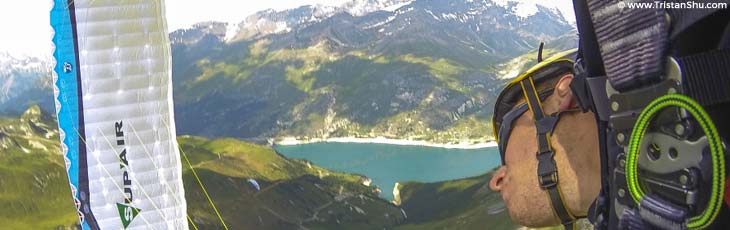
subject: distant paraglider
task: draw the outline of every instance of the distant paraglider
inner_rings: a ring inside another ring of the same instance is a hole
[[[260,191],[260,186],[256,180],[254,179],[248,179],[247,181],[256,188],[257,191]]]

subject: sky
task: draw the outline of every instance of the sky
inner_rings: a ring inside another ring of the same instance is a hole
[[[52,30],[50,26],[50,11],[54,2],[50,0],[20,0],[5,2],[0,10],[0,53],[5,52],[17,57],[28,56],[50,58],[52,54]],[[259,11],[271,8],[278,10],[293,8],[304,5],[313,5],[318,4],[338,6],[347,0],[266,0],[260,1],[238,0],[165,0],[166,14],[169,31],[188,27],[197,22],[213,20],[227,22],[240,22],[247,16]],[[519,0],[522,2],[547,4],[551,7],[558,7],[569,19],[572,14],[572,7],[571,0],[546,1],[534,0]],[[494,0],[498,2],[504,2],[508,0]]]

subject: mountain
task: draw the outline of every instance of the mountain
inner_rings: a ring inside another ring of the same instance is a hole
[[[36,57],[24,57],[20,58],[12,56],[8,53],[0,52],[0,115],[11,116],[16,116],[21,114],[28,106],[36,104],[41,106],[44,111],[54,111],[53,93],[51,71],[51,66],[50,62]]]
[[[414,139],[438,142],[482,141],[491,140],[490,116],[494,99],[509,77],[533,63],[539,41],[547,41],[547,53],[570,48],[576,44],[575,31],[557,10],[538,6],[535,13],[525,17],[517,14],[514,5],[502,5],[489,1],[425,0],[403,1],[352,1],[342,7],[306,6],[283,11],[262,11],[248,17],[234,31],[225,23],[208,22],[171,33],[173,64],[174,99],[179,133],[210,137],[269,138],[292,136],[301,138],[354,136],[365,137],[383,136],[401,139]],[[357,11],[352,9],[375,9]]]
[[[259,140],[292,136],[303,139],[350,136],[424,140],[435,142],[480,142],[491,140],[490,118],[494,98],[508,80],[535,62],[535,48],[540,41],[546,41],[547,53],[574,47],[576,43],[576,32],[557,9],[536,5],[529,11],[524,10],[526,4],[499,0],[351,0],[339,6],[303,6],[283,11],[265,10],[249,16],[240,23],[202,22],[189,29],[173,31],[170,36],[172,42],[174,97],[179,133],[215,138],[230,137]],[[0,58],[0,115],[18,116],[30,105],[37,104],[45,111],[54,111],[50,62],[35,58],[17,58],[1,53]]]
[[[243,21],[229,28],[228,33],[227,40],[230,41],[259,38],[271,34],[286,32],[290,32],[292,28],[301,27],[317,23],[339,13],[347,13],[354,16],[362,16],[375,11],[392,11],[413,1],[414,0],[353,0],[344,3],[340,6],[314,5],[307,5],[292,9],[281,11],[276,11],[271,9],[258,12],[245,18]]]
[[[0,208],[0,226],[5,229],[73,229],[78,220],[71,197],[69,183],[60,149],[59,139],[56,122],[51,116],[43,112],[39,106],[32,106],[19,117],[11,118],[0,118]]]

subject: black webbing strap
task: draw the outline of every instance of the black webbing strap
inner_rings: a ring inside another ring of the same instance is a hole
[[[634,8],[628,7],[629,2],[640,4],[658,4],[653,0],[620,1],[616,0],[588,0],[591,17],[600,49],[600,53],[603,59],[606,73],[610,82],[614,88],[621,92],[637,88],[647,84],[659,82],[664,73],[665,59],[669,42],[704,18],[716,12],[720,9],[703,8],[691,9],[669,9],[665,10],[660,7],[648,8]],[[714,2],[710,0],[697,0],[687,4],[708,4]]]
[[[558,186],[559,180],[557,167],[554,158],[555,154],[550,144],[550,136],[558,120],[558,115],[552,116],[545,116],[542,107],[537,90],[531,77],[528,77],[520,82],[526,100],[529,107],[533,114],[536,127],[538,144],[538,151],[536,155],[538,162],[537,173],[540,186],[543,190],[546,190],[550,198],[553,209],[567,230],[574,229],[576,217],[570,213],[565,204],[560,187]]]
[[[565,230],[571,230],[575,229],[575,224],[576,218],[571,215],[563,203],[563,197],[560,189],[558,187],[560,186],[554,185],[556,186],[546,189],[550,197],[554,211],[557,213],[563,213],[558,215],[561,220],[561,224],[564,226]],[[558,203],[560,205],[554,205]]]
[[[698,22],[708,16],[720,10],[720,7],[714,8],[705,7],[701,8],[699,7],[690,9],[680,8],[667,8],[666,11],[671,17],[671,32],[669,35],[670,39],[675,38],[690,27],[694,26]],[[694,0],[692,3],[696,5],[706,5],[719,2],[715,0]],[[689,1],[684,3],[689,4]]]
[[[730,101],[730,49],[724,49],[722,50],[715,50],[681,58],[679,60],[682,71],[684,92],[689,96],[704,106],[708,106]]]
[[[716,9],[662,9],[658,6],[653,9],[631,9],[626,5],[630,2],[654,4],[655,0],[574,0],[577,26],[580,34],[580,47],[585,63],[588,80],[598,76],[607,76],[614,88],[622,92],[641,87],[658,81],[663,74],[668,42],[684,38],[683,32],[696,33],[691,27],[701,21],[704,17],[717,14]],[[711,58],[702,53],[701,57],[689,57],[678,60],[682,69],[684,93],[693,98],[705,106],[729,101],[730,75],[727,54],[723,54],[724,58]],[[609,127],[607,116],[599,111],[599,135],[601,143],[602,185],[601,199],[609,199],[605,202],[599,202],[598,214],[594,218],[597,229],[615,228],[616,216],[612,205],[615,194],[610,193],[606,186],[621,186],[609,183],[605,178],[611,178],[613,167],[608,159],[615,157],[618,152],[610,150],[617,147],[615,140],[608,138],[606,131]],[[727,27],[718,47],[730,47],[730,27]],[[591,96],[605,94],[605,82],[593,81],[595,87],[586,87],[599,90]],[[691,3],[706,3],[712,0],[698,0]],[[591,105],[606,110],[608,105]],[[594,101],[608,102],[593,97]],[[701,41],[704,33],[697,35]],[[680,1],[668,0],[663,3]],[[583,96],[590,95],[583,92]],[[580,93],[582,88],[578,87]]]
[[[626,4],[654,4],[654,0],[621,1],[615,0],[588,0],[588,4],[605,69],[608,78],[613,88],[621,92],[637,88],[645,84],[659,82],[663,73],[668,43],[668,32],[667,19],[663,9],[657,8],[631,8]]]

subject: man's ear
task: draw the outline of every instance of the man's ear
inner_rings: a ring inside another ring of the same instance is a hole
[[[572,91],[570,87],[570,83],[572,82],[574,75],[571,73],[561,76],[556,84],[554,89],[556,94],[558,95],[558,104],[561,111],[569,109],[575,106],[575,102]]]

